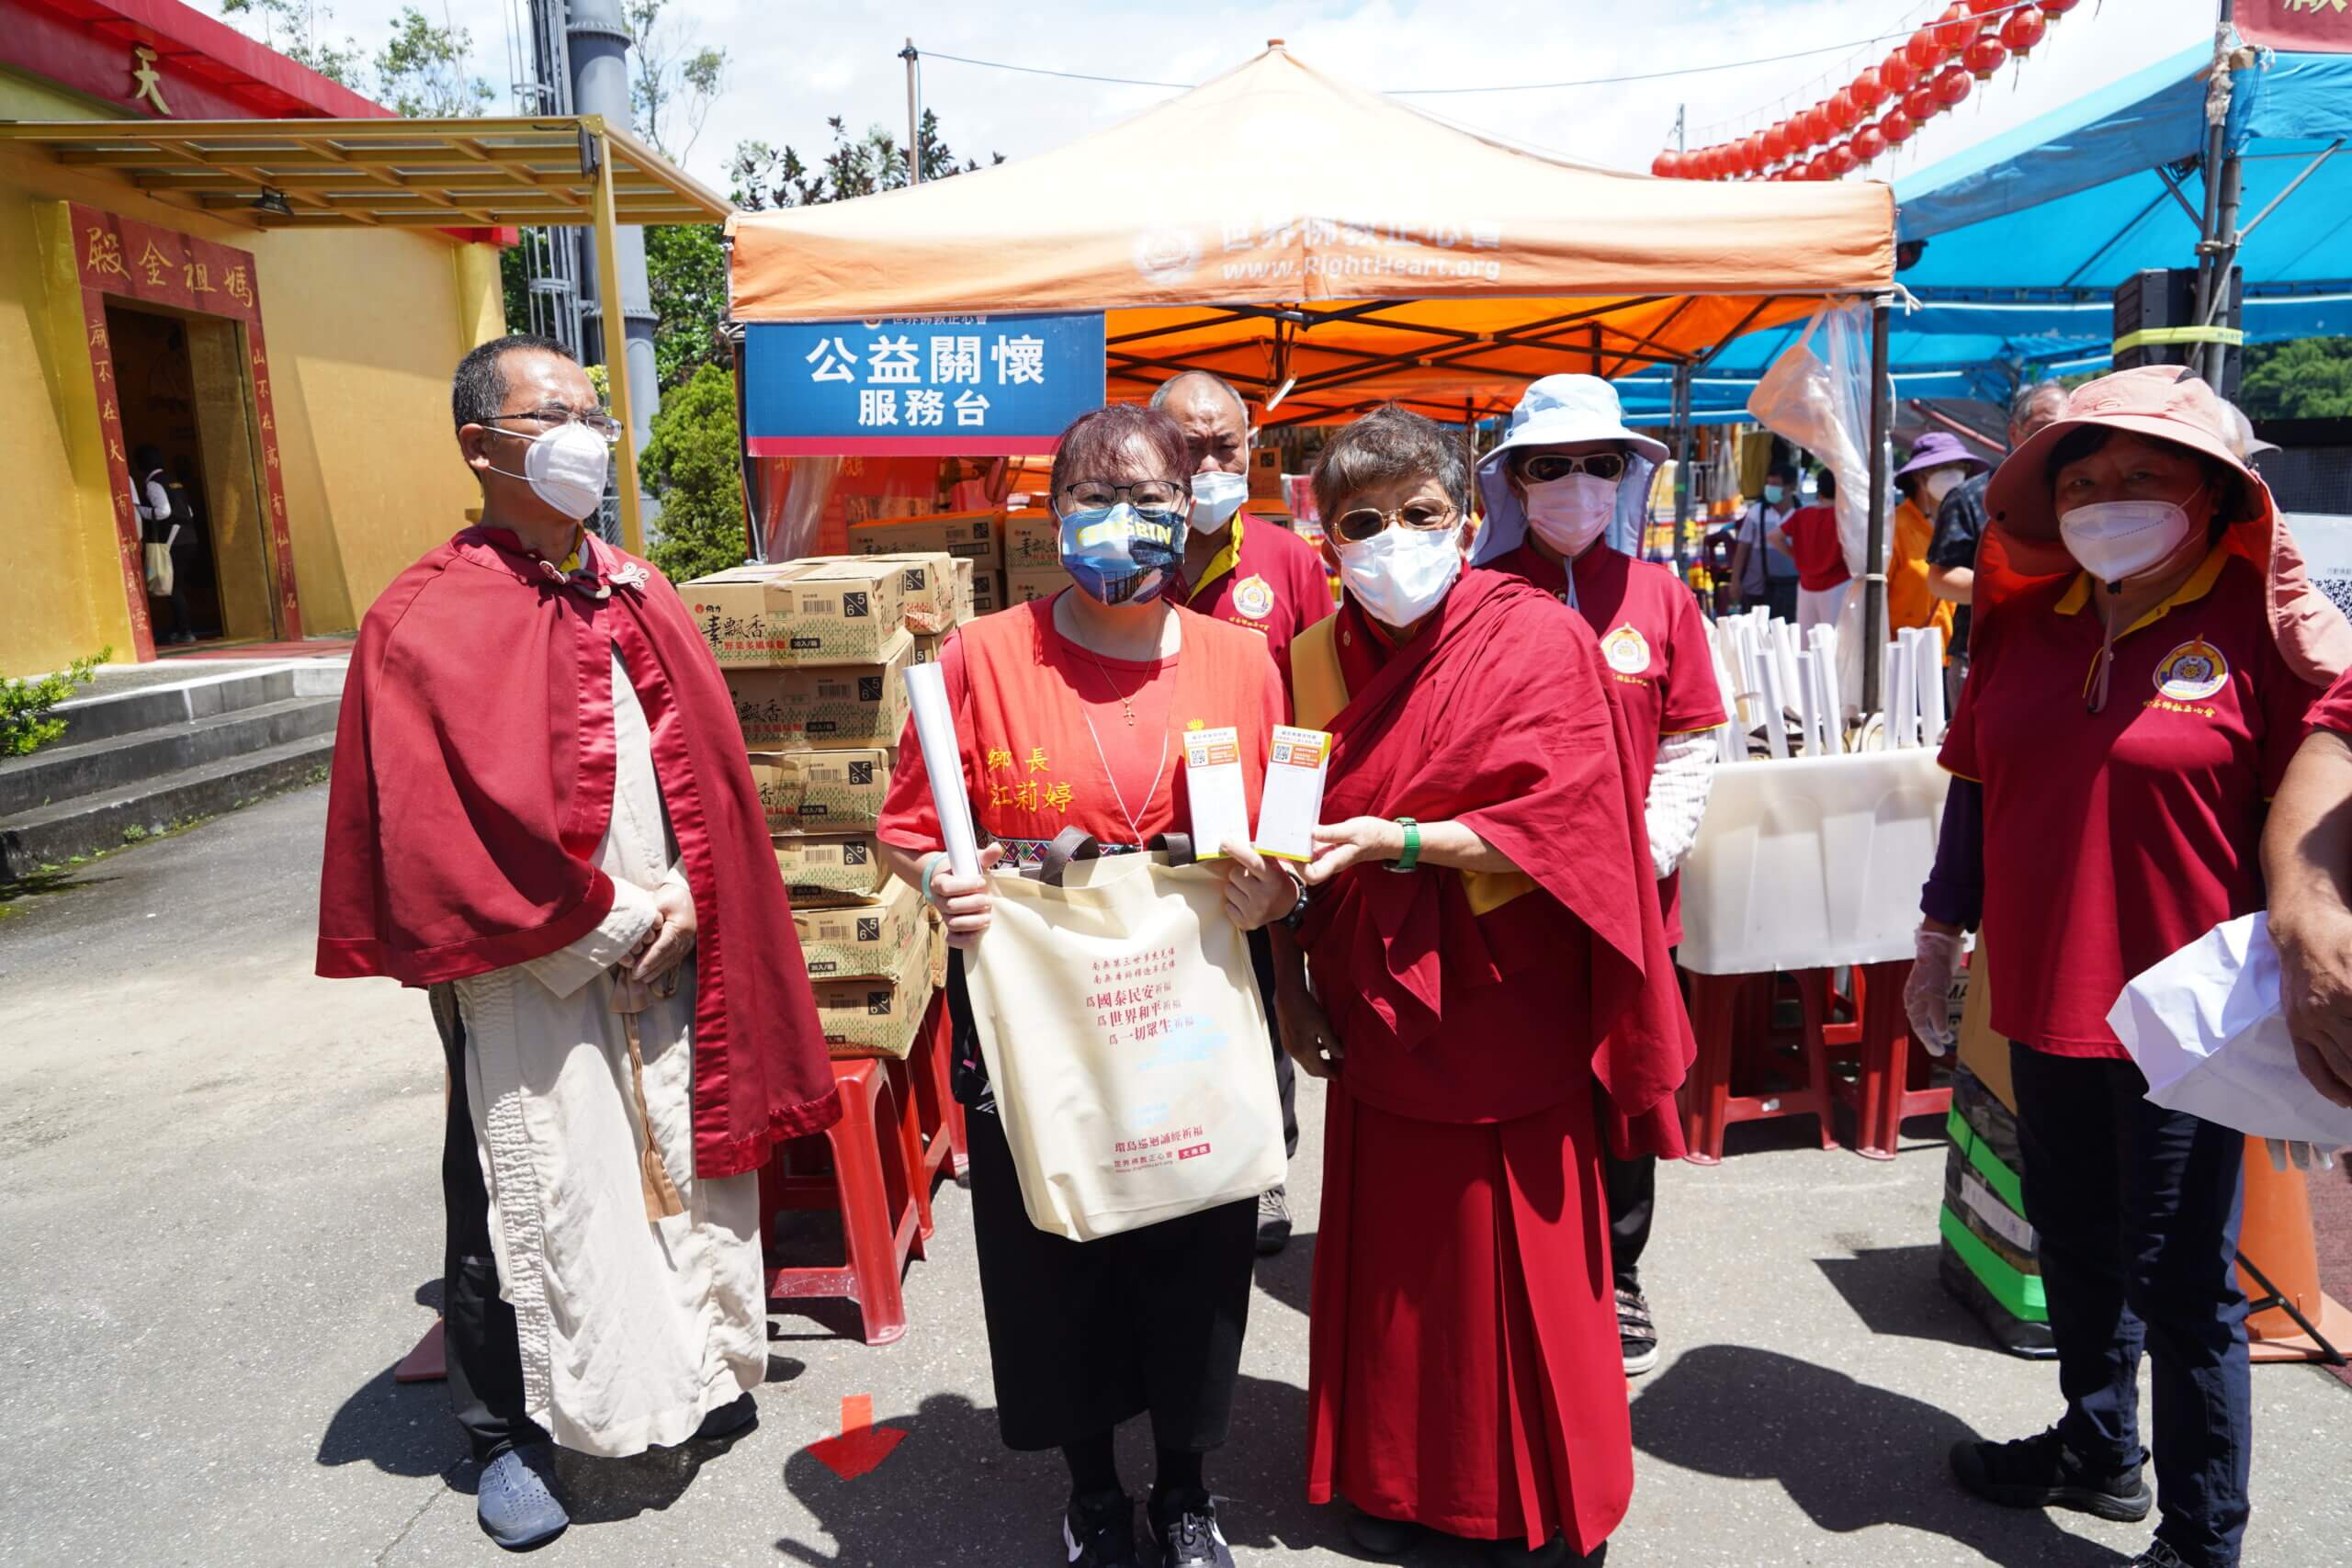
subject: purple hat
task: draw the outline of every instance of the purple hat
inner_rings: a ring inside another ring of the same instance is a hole
[[[1957,463],[1967,465],[1973,473],[1988,469],[1994,465],[1967,449],[1955,435],[1941,431],[1924,434],[1913,447],[1908,462],[1894,475],[1897,479],[1914,472]]]

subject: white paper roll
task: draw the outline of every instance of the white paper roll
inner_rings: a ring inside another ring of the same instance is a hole
[[[1806,754],[1825,755],[1827,748],[1818,704],[1818,680],[1815,653],[1798,652],[1795,657],[1801,724]]]
[[[1944,635],[1939,626],[1923,629],[1917,647],[1917,688],[1922,744],[1932,746],[1939,745],[1946,725],[1944,671]]]
[[[962,756],[941,668],[936,662],[907,667],[905,673],[915,727],[952,869],[958,877],[973,877],[979,874],[978,852],[965,783]]]

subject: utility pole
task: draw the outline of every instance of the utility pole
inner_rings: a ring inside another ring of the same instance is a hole
[[[899,57],[906,62],[908,117],[908,163],[910,186],[919,186],[922,181],[918,73],[919,52],[909,37]]]
[[[2207,328],[2218,324],[2227,312],[2230,269],[2234,260],[2241,184],[2239,159],[2228,146],[2226,112],[2216,115],[2209,107],[2209,128],[2203,164],[2204,199],[2195,299],[2195,323]],[[2233,0],[2219,0],[2213,62],[2217,79],[2208,86],[2208,103],[2228,104],[2227,77],[2233,17]],[[2217,391],[2221,391],[2227,345],[2214,342],[2190,344],[2189,362]]]

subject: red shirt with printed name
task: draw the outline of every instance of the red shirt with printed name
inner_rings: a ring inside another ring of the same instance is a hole
[[[2246,560],[2217,548],[2175,594],[2117,638],[2104,710],[2090,714],[2086,697],[2103,639],[2087,578],[2036,585],[1979,615],[1971,635],[1972,669],[1939,759],[1951,773],[1984,784],[1984,928],[1993,932],[1992,1026],[2007,1038],[2055,1055],[2129,1059],[2105,1019],[2127,982],[2219,924],[2264,906],[2257,847],[2266,812],[2321,691],[2288,670],[2267,626],[2262,574]]]
[[[1099,656],[1068,639],[1055,627],[1049,598],[967,622],[944,641],[939,660],[963,750],[966,786],[979,830],[1010,843],[1015,863],[1034,863],[1039,847],[1073,825],[1108,844],[1133,844],[1169,831],[1192,831],[1182,736],[1191,727],[1238,728],[1250,820],[1255,822],[1272,729],[1285,719],[1286,701],[1262,637],[1180,608],[1182,648],[1174,657],[1138,662]],[[880,839],[904,850],[936,850],[944,839],[912,720],[901,736],[899,758],[876,830]]]
[[[1525,543],[1490,564],[1522,578],[1576,607],[1595,633],[1632,734],[1647,739],[1629,760],[1636,788],[1645,801],[1657,763],[1657,739],[1718,728],[1726,721],[1702,616],[1695,597],[1667,568],[1634,558],[1604,544],[1596,544],[1576,560],[1576,597],[1568,598],[1565,568]],[[1681,942],[1679,872],[1657,884],[1669,946]]]
[[[1299,632],[1333,614],[1336,606],[1326,565],[1315,547],[1278,523],[1249,516],[1245,511],[1231,521],[1227,549],[1220,551],[1188,594],[1170,590],[1170,599],[1199,613],[1261,634],[1288,690],[1291,643]]]

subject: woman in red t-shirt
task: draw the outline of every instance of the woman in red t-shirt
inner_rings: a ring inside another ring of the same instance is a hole
[[[1080,828],[1113,852],[1136,850],[1190,822],[1180,732],[1196,726],[1238,728],[1248,801],[1254,818],[1272,729],[1286,715],[1281,682],[1262,636],[1170,604],[1163,594],[1183,558],[1191,466],[1186,434],[1167,413],[1116,403],[1080,417],[1061,436],[1050,480],[1070,590],[967,624],[944,645],[940,664],[963,747],[964,776],[987,867],[1034,865],[1065,828]],[[1081,1244],[1040,1232],[1030,1224],[976,1041],[959,951],[949,971],[957,1094],[969,1117],[975,1233],[1001,1436],[1012,1450],[1062,1449],[1073,1478],[1064,1543],[1073,1568],[1136,1564],[1136,1518],[1113,1460],[1115,1426],[1148,1411],[1159,1458],[1148,1517],[1165,1564],[1233,1568],[1203,1475],[1203,1456],[1227,1438],[1255,1258],[1255,1199]],[[887,862],[943,913],[957,950],[983,940],[990,919],[989,874],[960,879],[950,869],[921,750],[909,725],[877,832]],[[1244,931],[1298,915],[1306,901],[1297,879],[1243,843],[1228,843],[1227,913]]]
[[[2065,1410],[2052,1429],[2012,1442],[1962,1441],[1951,1453],[1957,1477],[1972,1493],[2007,1506],[2065,1506],[2123,1521],[2145,1517],[2153,1501],[2142,1471],[2153,1452],[2162,1518],[2141,1568],[2235,1568],[2248,1511],[2250,1402],[2245,1301],[2234,1270],[2243,1136],[2156,1104],[2107,1019],[2125,983],[2217,925],[2263,907],[2257,850],[2265,814],[2320,690],[2291,637],[2292,615],[2271,619],[2274,505],[2265,486],[2231,451],[2223,407],[2204,382],[2173,366],[2113,374],[2075,390],[2067,415],[2032,435],[1995,474],[1986,495],[1992,532],[2011,567],[2056,572],[1996,597],[2001,584],[1980,570],[1970,673],[1940,757],[1954,774],[1982,782],[1983,922],[1991,934],[1991,1023],[2010,1043],[2025,1213],[2033,1226]],[[1931,1006],[1951,982],[1958,932],[1932,919],[1921,930],[1913,991],[1925,1036],[1949,1035]],[[2141,1446],[2137,1371],[2143,1345],[2154,1366],[2154,1442]]]
[[[1825,467],[1817,473],[1817,503],[1796,510],[1779,527],[1799,572],[1798,626],[1802,633],[1820,625],[1835,626],[1851,580],[1838,531],[1835,472]]]

